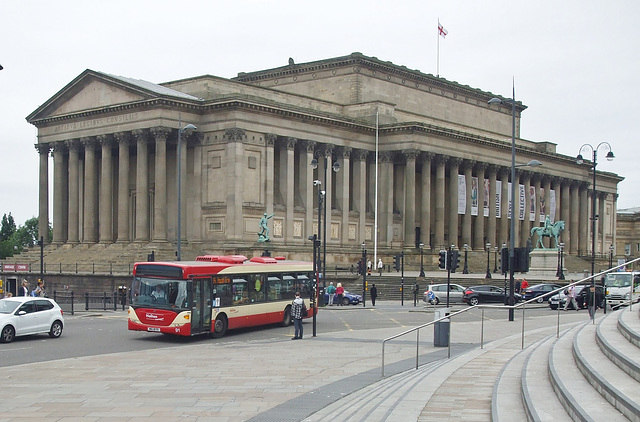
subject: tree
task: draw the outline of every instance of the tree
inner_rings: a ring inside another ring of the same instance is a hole
[[[16,225],[13,217],[10,212],[8,215],[6,214],[3,215],[2,220],[0,227],[0,241],[5,241],[9,240],[11,236],[15,233],[16,229]]]

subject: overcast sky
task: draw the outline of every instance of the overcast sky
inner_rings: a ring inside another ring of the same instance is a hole
[[[38,154],[34,148],[37,132],[24,118],[86,69],[159,83],[206,74],[224,77],[286,65],[290,56],[299,63],[347,55],[355,51],[432,75],[437,73],[437,19],[449,31],[445,39],[440,38],[440,77],[509,98],[514,78],[517,99],[529,107],[522,114],[521,137],[533,141],[549,141],[557,144],[557,153],[575,157],[583,144],[610,143],[617,159],[608,163],[601,148],[598,155],[598,170],[613,172],[626,178],[619,186],[618,209],[640,206],[640,142],[632,124],[638,116],[634,104],[640,97],[637,66],[640,35],[640,2],[633,0],[584,1],[444,0],[349,1],[255,0],[216,1],[112,0],[108,2],[3,0],[0,10],[0,99],[0,215],[11,212],[19,226],[38,213]]]

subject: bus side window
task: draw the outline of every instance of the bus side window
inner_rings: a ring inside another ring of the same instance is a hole
[[[283,287],[283,292],[282,299],[289,299],[293,300],[295,297],[295,292],[298,291],[297,287],[296,279],[292,275],[288,274],[284,274],[282,277]]]
[[[282,283],[279,277],[268,275],[267,278],[268,300],[280,300],[282,292]]]
[[[261,275],[257,274],[252,274],[247,277],[249,281],[248,283],[249,297],[251,303],[257,303],[265,301],[265,292]]]
[[[234,278],[232,288],[233,286],[233,296],[232,305],[238,305],[242,304],[249,303],[248,288],[248,282],[243,278]]]

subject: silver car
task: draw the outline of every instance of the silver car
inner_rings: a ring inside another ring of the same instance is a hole
[[[61,336],[64,325],[63,311],[56,302],[51,299],[39,297],[24,297],[13,297],[0,300],[0,342],[7,343],[13,341],[16,337],[44,333],[48,333],[51,338],[57,338]]]
[[[423,301],[431,304],[436,305],[442,302],[446,303],[447,299],[447,286],[449,286],[449,301],[453,303],[462,303],[462,297],[465,289],[463,286],[456,284],[448,284],[450,285],[444,284],[434,284],[428,285],[426,290],[423,295]]]

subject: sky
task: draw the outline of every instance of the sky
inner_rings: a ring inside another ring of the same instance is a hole
[[[640,85],[636,80],[640,39],[640,2],[633,0],[585,1],[559,0],[399,0],[393,1],[327,0],[310,2],[301,0],[169,1],[112,0],[108,2],[19,0],[3,0],[0,10],[0,112],[0,215],[11,213],[18,226],[38,214],[38,177],[37,130],[24,119],[86,69],[159,83],[208,74],[223,77],[286,65],[290,56],[297,64],[346,55],[356,52],[509,98],[515,83],[516,99],[529,107],[522,113],[521,139],[555,142],[558,153],[575,157],[585,143],[598,149],[597,170],[616,173],[626,179],[619,184],[618,210],[640,206],[640,164],[640,143],[631,123],[638,117],[634,104],[640,97]],[[608,141],[616,158],[608,163],[603,143]],[[438,20],[448,32],[446,38],[438,38]],[[593,157],[588,146],[584,157]]]

